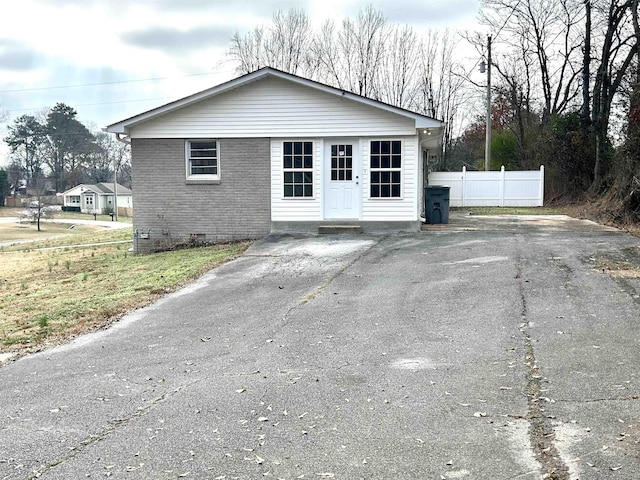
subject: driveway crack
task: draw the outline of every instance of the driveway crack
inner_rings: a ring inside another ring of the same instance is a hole
[[[528,401],[528,408],[527,419],[530,425],[530,437],[535,456],[544,468],[545,478],[559,480],[570,480],[568,467],[562,460],[559,453],[554,444],[555,432],[550,420],[545,414],[540,404],[543,400],[541,393],[541,378],[540,369],[537,364],[532,340],[529,334],[530,324],[528,317],[527,303],[522,278],[521,261],[519,257],[516,263],[517,273],[516,278],[521,279],[519,283],[519,292],[521,303],[521,325],[520,329],[523,336],[525,349],[525,362],[528,367],[526,376],[527,384],[525,391]]]
[[[82,440],[77,444],[71,447],[68,454],[52,461],[32,472],[27,476],[27,480],[32,480],[40,477],[57,466],[80,455],[85,450],[92,445],[104,439],[134,419],[145,415],[151,411],[154,407],[163,402],[168,398],[176,394],[185,388],[193,385],[199,382],[199,380],[183,385],[170,392],[167,392],[159,396],[139,407],[132,413],[128,417],[112,420],[110,426],[96,433],[90,435]]]
[[[363,250],[355,257],[328,277],[310,293],[305,296],[296,304],[290,307],[283,315],[284,325],[288,324],[288,318],[293,311],[318,297],[328,287],[340,276],[365,256],[374,248],[387,238],[387,236],[381,237],[374,243]]]

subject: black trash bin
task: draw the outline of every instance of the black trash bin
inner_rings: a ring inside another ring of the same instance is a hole
[[[449,220],[449,209],[450,187],[446,186],[434,186],[425,187],[424,195],[425,201],[425,216],[427,224],[447,224]]]

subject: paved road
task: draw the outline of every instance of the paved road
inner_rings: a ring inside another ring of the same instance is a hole
[[[638,262],[638,240],[623,233],[582,222],[493,219],[473,228],[469,219],[453,218],[451,226],[411,235],[379,237],[270,238],[255,245],[245,256],[211,272],[194,285],[130,315],[109,330],[78,339],[70,345],[19,360],[0,369],[0,478],[247,479],[541,479],[640,479],[640,388],[638,376],[640,284],[628,267]],[[607,269],[622,264],[625,269],[615,276]]]

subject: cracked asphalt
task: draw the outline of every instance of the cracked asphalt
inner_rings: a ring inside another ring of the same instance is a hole
[[[618,276],[600,265],[622,264],[628,272],[640,259],[637,239],[617,230],[565,218],[465,218],[453,215],[449,226],[436,226],[418,234],[385,236],[270,237],[255,244],[244,256],[208,273],[195,284],[131,314],[107,330],[82,337],[67,345],[23,358],[0,367],[0,479],[65,479],[110,477],[128,479],[322,479],[640,479],[640,387],[637,376],[640,335],[640,281],[632,275]]]

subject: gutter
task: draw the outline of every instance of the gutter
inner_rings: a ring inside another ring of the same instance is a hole
[[[115,220],[118,221],[118,207],[117,186],[117,168],[114,164],[114,200]],[[121,133],[115,133],[116,139],[120,142],[130,146],[132,140],[128,137],[123,137]]]
[[[131,139],[127,136],[121,136],[124,134],[119,133],[115,133],[116,139],[122,143],[129,145],[131,144]]]

